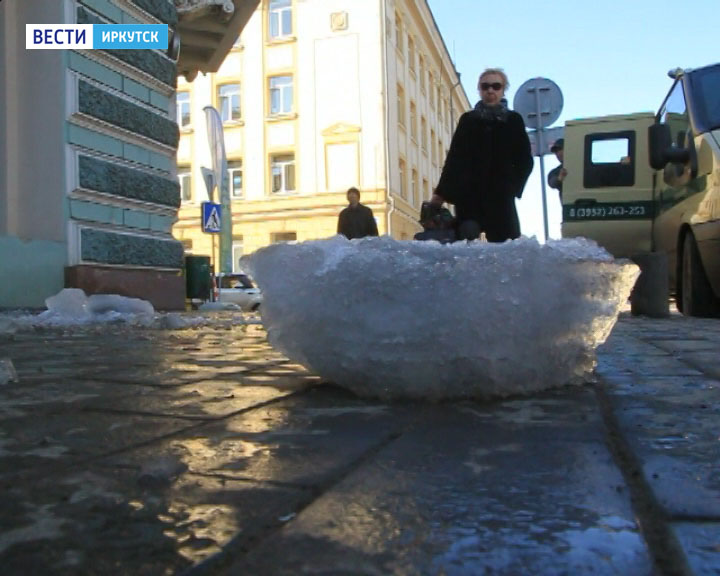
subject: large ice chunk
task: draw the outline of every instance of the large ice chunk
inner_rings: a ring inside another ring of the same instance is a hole
[[[101,321],[140,320],[152,321],[154,316],[154,308],[150,302],[135,298],[131,298],[113,294],[102,294],[87,296],[82,289],[72,288],[65,288],[55,295],[46,299],[47,310],[37,316],[37,322],[46,325],[54,326],[73,325],[81,325]]]
[[[429,398],[492,397],[523,393],[584,381],[595,366],[595,348],[608,337],[622,306],[626,303],[640,269],[633,263],[615,260],[595,243],[584,239],[567,239],[540,244],[534,239],[524,238],[502,244],[475,242],[442,245],[436,242],[398,241],[386,236],[349,241],[340,235],[329,239],[301,243],[271,245],[246,258],[249,269],[265,296],[261,314],[272,345],[326,379],[364,396]]]

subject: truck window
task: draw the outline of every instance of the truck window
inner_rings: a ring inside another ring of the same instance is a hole
[[[585,138],[583,183],[585,188],[622,187],[633,187],[635,180],[635,131],[621,131],[617,132],[587,134]]]
[[[678,81],[671,90],[659,114],[661,123],[670,125],[673,142],[678,146],[684,146],[686,134],[689,127],[689,120],[682,82]]]
[[[597,140],[592,142],[591,158],[592,164],[609,164],[616,163],[629,156],[629,140],[626,138],[617,138],[619,139]]]
[[[704,126],[704,129],[711,130],[720,128],[720,66],[716,66],[703,71],[699,73],[696,80],[698,88],[697,95],[698,105]]]

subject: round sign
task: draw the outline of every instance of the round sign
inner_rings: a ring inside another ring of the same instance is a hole
[[[539,77],[527,81],[518,88],[513,101],[514,110],[523,116],[527,128],[532,129],[543,128],[549,126],[559,118],[563,107],[563,98],[561,90],[553,81],[546,78]]]

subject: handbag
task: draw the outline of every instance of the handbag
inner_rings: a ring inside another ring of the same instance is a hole
[[[441,243],[448,243],[456,241],[455,224],[455,219],[451,212],[445,207],[436,205],[428,201],[424,201],[421,206],[419,223],[423,226],[424,230],[418,233],[414,236],[414,240],[435,240]]]

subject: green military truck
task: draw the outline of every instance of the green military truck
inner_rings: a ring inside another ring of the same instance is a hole
[[[568,173],[563,184],[563,216],[562,233],[564,237],[581,236],[593,239],[618,258],[626,257],[636,259],[642,254],[665,255],[669,292],[675,295],[677,307],[682,313],[692,316],[715,316],[720,314],[720,63],[697,69],[671,71],[673,84],[657,113],[642,113],[575,120],[566,122],[564,166]]]

